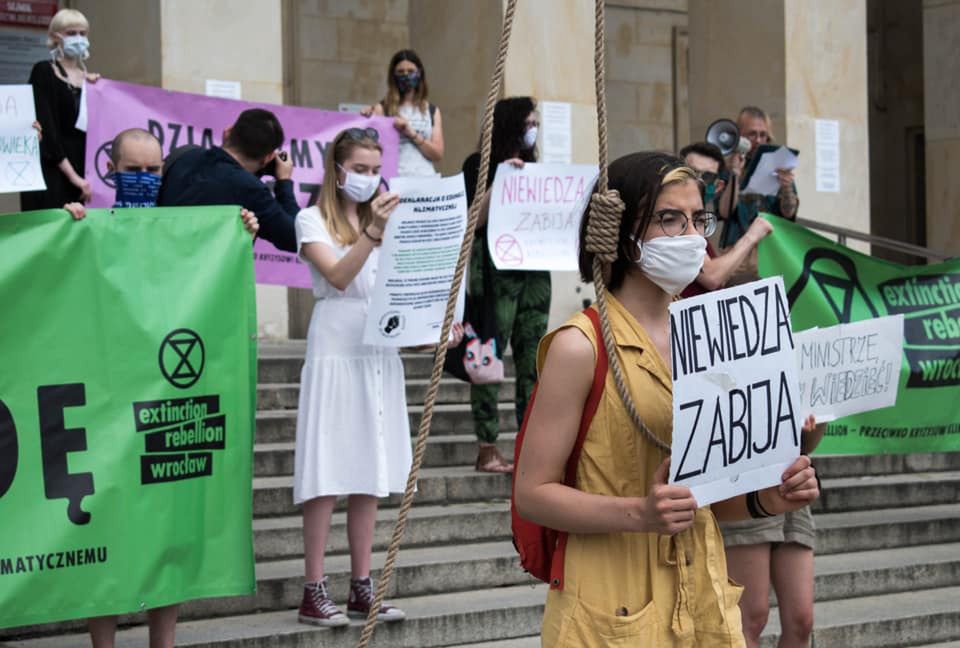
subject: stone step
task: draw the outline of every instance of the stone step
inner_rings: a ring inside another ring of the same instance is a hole
[[[514,645],[506,642],[523,638],[516,646],[526,648],[539,629],[546,586],[519,586],[392,600],[409,614],[405,623],[379,624],[371,645],[380,648],[424,648],[466,646],[479,648]],[[904,646],[935,648],[952,648],[960,637],[960,586],[819,602],[815,604],[814,642],[816,646],[851,648],[898,648]],[[196,648],[299,648],[305,646],[324,648],[341,648],[356,645],[363,623],[355,621],[343,629],[322,629],[297,623],[295,610],[279,611],[181,622],[177,629],[177,646]],[[24,640],[8,640],[0,645],[9,648],[85,648],[90,643],[86,634],[65,634]],[[121,648],[139,648],[147,643],[147,627],[139,625],[119,631],[116,645]],[[774,607],[761,641],[762,648],[775,648],[779,635],[779,620]]]
[[[258,383],[295,383],[300,381],[303,362],[303,355],[269,355],[261,354],[258,358]],[[421,353],[402,353],[405,378],[410,379],[428,379],[433,371],[434,354]],[[504,366],[505,376],[510,377],[514,376],[514,367],[511,354],[507,353],[504,359]]]
[[[960,472],[924,472],[904,474],[852,477],[823,480],[823,488],[820,498],[813,504],[813,511],[828,513],[863,510],[897,508],[960,502]]]
[[[851,552],[960,542],[960,504],[924,507],[816,515],[818,556]],[[509,502],[501,501],[413,507],[408,520],[403,547],[507,540],[511,538]],[[298,515],[276,518],[262,518],[253,520],[254,542],[257,560],[272,560],[298,557],[302,555],[302,518]],[[378,511],[374,540],[375,551],[385,549],[391,537],[396,517],[396,509],[385,508]],[[348,551],[345,513],[334,513],[328,545],[329,555]]]
[[[425,467],[459,466],[475,464],[479,445],[476,438],[473,434],[467,435],[432,436],[428,438],[424,463]],[[254,448],[254,477],[291,475],[294,471],[294,457],[295,443],[291,442],[256,444]],[[498,447],[505,456],[512,460],[516,433],[503,433],[498,440]]]
[[[894,648],[923,645],[938,641],[952,641],[960,638],[960,587],[935,588],[815,603],[813,645],[821,647],[864,648]],[[775,648],[779,637],[779,621],[777,610],[773,609],[762,637],[761,648]]]
[[[813,455],[813,462],[822,478],[836,478],[869,475],[886,475],[906,473],[960,471],[960,452],[943,452],[945,453],[876,455]]]
[[[526,637],[513,639],[488,642],[450,645],[443,648],[541,648],[540,636]]]
[[[530,636],[539,632],[546,586],[521,585],[464,592],[454,595],[442,594],[390,601],[408,614],[405,622],[378,625],[370,648],[431,648],[480,641],[496,641]],[[295,609],[181,622],[177,628],[177,647],[188,648],[343,648],[356,645],[363,626],[362,621],[353,621],[347,628],[325,629],[298,623]],[[90,640],[86,634],[69,634],[24,640],[8,640],[0,646],[10,648],[87,648]],[[147,644],[147,629],[143,624],[118,631],[116,648],[141,648]]]
[[[960,542],[960,504],[939,505],[884,509],[838,513],[819,513],[814,518],[817,529],[816,553],[820,555],[876,549]]]
[[[508,501],[494,502],[473,502],[461,504],[413,507],[408,517],[401,552],[411,547],[484,542],[510,539],[510,517]],[[303,553],[302,530],[302,516],[296,515],[283,517],[254,519],[253,526],[255,552],[258,561],[300,557]],[[391,539],[397,515],[397,509],[379,509],[374,534],[374,551],[385,550]],[[345,512],[336,512],[333,516],[328,543],[328,555],[344,554],[348,551]]]
[[[945,472],[830,479],[823,480],[823,492],[813,508],[814,513],[839,513],[851,511],[868,511],[954,503],[960,500],[960,472]],[[416,503],[421,504],[438,504],[509,499],[511,487],[510,476],[475,472],[472,466],[452,466],[422,469]],[[293,515],[298,511],[292,504],[291,476],[254,478],[254,517]],[[383,507],[396,506],[401,498],[398,494],[382,500]]]
[[[297,410],[268,410],[256,412],[256,442],[263,443],[288,442],[295,440]],[[431,427],[431,435],[467,435],[474,434],[474,424],[469,404],[437,404],[434,409]],[[518,431],[514,403],[498,403],[500,432],[505,433]],[[417,433],[423,410],[421,405],[410,405],[408,409],[411,432],[414,437]]]
[[[290,383],[260,383],[257,388],[257,410],[268,410],[298,409],[299,382]],[[443,404],[466,404],[470,402],[470,384],[451,378],[443,378],[438,391],[437,402]],[[406,399],[408,404],[418,405],[423,404],[429,384],[429,379],[406,379]],[[512,402],[514,397],[515,383],[514,378],[508,378],[500,384],[499,402]]]
[[[814,561],[816,601],[894,593],[918,587],[928,588],[960,586],[960,544],[926,545],[921,552],[913,547],[817,556]],[[403,548],[399,554],[395,576],[386,595],[392,599],[481,589],[536,582],[519,567],[517,555],[510,540],[431,547]],[[257,563],[257,594],[253,596],[192,602],[181,611],[184,618],[198,618],[295,607],[300,603],[303,581],[303,560],[298,559]],[[327,556],[325,565],[331,592],[336,600],[345,599],[349,588],[350,565],[348,555]],[[378,574],[386,553],[376,551],[373,556],[374,579]]]
[[[511,486],[510,475],[475,472],[472,466],[448,467],[422,469],[415,502],[419,505],[428,504],[449,504],[509,499]],[[297,514],[300,510],[292,504],[292,476],[253,478],[254,504],[254,517],[260,517]],[[394,495],[381,501],[381,506],[387,508],[399,505],[401,495]]]

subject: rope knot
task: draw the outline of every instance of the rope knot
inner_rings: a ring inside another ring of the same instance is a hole
[[[607,190],[603,192],[596,192],[591,197],[584,245],[587,252],[594,254],[602,263],[611,263],[616,260],[618,254],[617,250],[621,220],[625,207],[617,190]]]

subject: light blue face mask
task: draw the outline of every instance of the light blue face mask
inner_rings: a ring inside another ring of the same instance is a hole
[[[156,207],[161,183],[161,176],[157,174],[139,171],[135,172],[115,172],[111,175],[116,187],[116,200],[113,207],[118,208]]]

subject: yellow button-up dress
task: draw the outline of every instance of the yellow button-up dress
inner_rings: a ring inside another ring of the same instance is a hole
[[[722,537],[709,506],[696,511],[694,526],[673,537],[644,533],[570,534],[565,555],[564,590],[549,590],[542,627],[543,648],[615,648],[619,647],[738,648],[745,646],[738,604],[743,588],[728,580]],[[585,439],[577,471],[577,488],[585,492],[622,497],[646,497],[655,472],[664,457],[633,425],[616,389],[612,373],[608,372],[602,397]],[[618,355],[640,415],[652,432],[669,444],[672,430],[672,384],[670,372],[645,331],[615,298],[608,296],[608,309]],[[598,342],[588,316],[579,313],[564,325],[579,328],[597,349]],[[555,330],[542,339],[538,353],[538,368],[542,367]]]

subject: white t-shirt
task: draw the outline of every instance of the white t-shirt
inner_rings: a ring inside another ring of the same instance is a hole
[[[434,176],[438,175],[431,161],[424,156],[414,142],[406,136],[400,135],[398,158],[398,176]],[[406,119],[412,129],[426,140],[431,139],[433,126],[429,110],[425,111],[411,105],[401,105],[398,109],[398,115]]]
[[[329,283],[326,279],[312,263],[308,263],[311,274],[314,295],[316,299],[333,298],[349,298],[369,300],[373,292],[379,257],[379,248],[373,248],[361,270],[344,291],[339,290]],[[318,206],[314,206],[302,209],[297,215],[295,223],[298,255],[305,243],[317,242],[326,244],[341,258],[349,251],[351,246],[341,246],[328,231]]]

